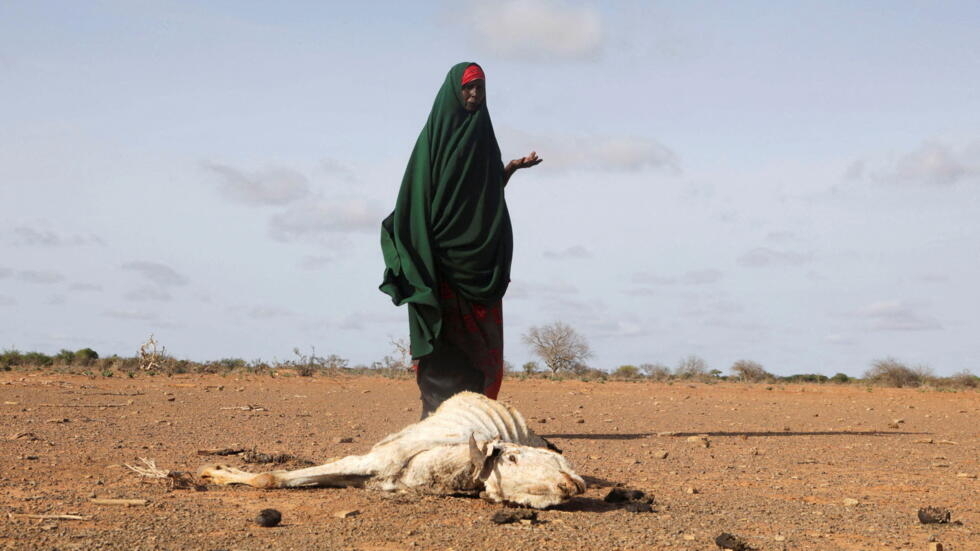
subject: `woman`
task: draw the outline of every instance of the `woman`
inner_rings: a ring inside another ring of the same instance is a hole
[[[503,338],[501,301],[509,283],[512,248],[512,232],[503,189],[513,172],[542,162],[534,153],[503,165],[485,101],[485,74],[476,63],[459,63],[451,69],[437,95],[432,110],[411,154],[401,185],[394,212],[383,221],[381,239],[386,267],[381,290],[391,296],[395,305],[408,304],[411,350],[421,393],[423,418],[454,394],[467,389],[496,399],[503,374]]]

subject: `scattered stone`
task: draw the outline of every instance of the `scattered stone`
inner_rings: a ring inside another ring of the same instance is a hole
[[[685,534],[684,536],[683,534],[683,539],[687,541],[693,541],[696,539],[694,535],[690,534]]]
[[[585,420],[581,418],[580,418],[576,420],[576,423],[580,424],[584,424],[585,422]]]
[[[657,433],[657,436],[662,437],[672,437],[677,435],[677,432],[673,431],[663,431]]]
[[[608,494],[604,497],[604,501],[608,503],[618,503],[636,501],[641,500],[647,496],[643,491],[635,489],[615,487],[610,490]]]
[[[962,472],[958,473],[957,473],[956,477],[958,478],[971,479],[975,479],[979,476],[977,474]]]
[[[859,500],[852,498],[845,498],[842,503],[846,506],[856,506],[860,504]]]
[[[658,450],[653,454],[655,458],[660,459],[666,459],[669,455],[668,451],[664,450]]]
[[[353,443],[354,439],[351,437],[336,437],[332,439],[334,443]]]
[[[356,516],[360,514],[360,510],[344,510],[333,513],[333,516],[337,518],[342,519],[350,518]]]
[[[787,538],[783,535],[778,535],[774,536],[774,541],[780,542],[784,542],[786,539]]]
[[[892,429],[897,429],[899,428],[899,424],[894,422],[890,422],[887,426]]]
[[[605,496],[604,501],[608,503],[625,503],[623,509],[629,512],[638,513],[654,512],[653,505],[655,501],[653,497],[640,490],[628,488],[623,488],[617,487],[610,490],[610,492]]]
[[[928,547],[929,551],[943,551],[944,548],[941,542],[930,542]]]
[[[282,517],[281,513],[275,509],[268,508],[260,511],[258,515],[255,517],[254,522],[260,526],[267,527],[273,527],[280,524]]]
[[[62,424],[71,422],[70,421],[70,419],[66,418],[53,418],[47,420],[47,423]]]
[[[950,522],[951,516],[950,510],[942,507],[930,507],[920,508],[917,513],[919,521],[924,524],[946,524]]]
[[[934,440],[931,438],[928,438],[924,439],[920,439],[915,441],[915,443],[929,444],[933,444]]]
[[[628,512],[637,513],[643,513],[654,512],[653,506],[649,503],[639,502],[632,502],[627,504],[622,508]]]
[[[727,533],[722,533],[716,537],[714,541],[718,547],[725,550],[738,551],[752,551],[752,548],[745,542],[737,536]]]
[[[687,442],[696,443],[706,448],[710,447],[710,442],[709,438],[705,435],[698,435],[694,436],[687,437]]]
[[[684,490],[686,494],[694,495],[699,493],[699,490],[695,488],[691,487],[686,487]]]
[[[501,509],[495,513],[491,518],[491,522],[498,524],[508,524],[517,522],[526,521],[533,523],[537,521],[537,512],[535,511],[524,509]]]

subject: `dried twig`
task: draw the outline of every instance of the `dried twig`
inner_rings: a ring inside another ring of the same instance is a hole
[[[256,405],[246,405],[242,406],[221,407],[220,410],[231,410],[254,411],[268,411],[268,409],[262,406]]]
[[[197,455],[205,456],[209,455],[224,456],[241,454],[247,450],[244,448],[219,448],[217,449],[209,449],[197,450]]]
[[[14,517],[49,520],[88,520],[91,518],[87,516],[64,514],[25,514],[9,513],[9,517]]]
[[[120,499],[98,498],[94,498],[89,500],[90,502],[97,505],[124,505],[128,506],[139,505],[146,505],[149,501],[145,499]]]

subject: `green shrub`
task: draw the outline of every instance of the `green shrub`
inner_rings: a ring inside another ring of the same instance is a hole
[[[99,356],[97,352],[90,348],[83,348],[75,351],[73,355],[75,363],[85,366],[93,365],[99,358]]]
[[[851,378],[847,375],[843,373],[838,372],[828,380],[832,382],[840,384],[851,382]]]

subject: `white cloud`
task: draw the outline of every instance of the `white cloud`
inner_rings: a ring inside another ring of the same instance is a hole
[[[42,284],[50,284],[57,283],[64,280],[64,276],[58,272],[27,270],[16,272],[16,278],[23,282]]]
[[[288,241],[301,238],[315,238],[324,234],[354,231],[380,231],[380,223],[384,216],[381,210],[366,201],[358,199],[338,200],[328,200],[323,198],[294,205],[270,218],[270,231],[273,238],[282,241]]]
[[[186,285],[189,281],[186,277],[178,273],[170,267],[160,263],[144,261],[128,262],[121,266],[123,270],[135,271],[151,282],[163,287],[178,286]]]
[[[12,306],[17,304],[16,300],[11,297],[4,295],[0,295],[0,306]]]
[[[305,256],[300,260],[299,265],[301,269],[308,270],[317,270],[332,264],[336,261],[333,257],[325,256]]]
[[[218,190],[225,197],[236,202],[251,205],[285,205],[308,196],[310,192],[307,177],[293,170],[285,168],[271,168],[253,173],[247,173],[228,166],[210,162],[204,162],[201,167],[218,176]]]
[[[93,235],[63,234],[47,229],[41,229],[24,226],[14,227],[12,232],[15,238],[13,242],[17,245],[28,246],[57,247],[66,246],[78,246],[92,244],[104,244],[101,238]]]
[[[543,253],[543,256],[547,258],[559,259],[568,258],[582,259],[587,258],[591,258],[592,256],[591,252],[581,245],[574,245],[563,250],[555,251],[548,250]]]
[[[858,310],[857,315],[870,321],[872,330],[883,331],[916,331],[942,329],[940,323],[917,312],[909,305],[899,300],[888,300],[872,303]]]
[[[715,283],[719,281],[723,278],[722,272],[714,269],[698,270],[688,271],[679,276],[665,276],[644,272],[635,273],[632,277],[633,283],[659,285],[703,285]]]
[[[740,266],[751,267],[784,266],[794,266],[803,264],[810,261],[810,255],[787,251],[780,251],[764,247],[761,247],[750,250],[738,257],[737,262]]]
[[[125,294],[124,299],[132,301],[169,301],[173,298],[164,288],[158,287],[140,287],[142,288],[135,289]]]
[[[69,290],[73,291],[82,292],[99,292],[103,290],[102,286],[98,284],[86,283],[75,283],[69,286]]]
[[[505,130],[509,141],[517,150],[534,149],[538,152],[550,170],[593,170],[623,172],[634,172],[650,169],[660,169],[675,173],[680,173],[680,162],[676,154],[667,147],[652,139],[632,136],[604,136],[582,137],[532,135]]]
[[[479,47],[505,58],[524,61],[585,60],[596,59],[601,52],[603,40],[602,22],[598,9],[557,0],[506,0],[497,2],[471,2],[465,16],[469,33]]]
[[[875,179],[881,182],[928,186],[950,186],[965,180],[976,179],[980,174],[980,147],[976,144],[957,150],[946,144],[931,141],[924,143],[916,150],[900,156],[889,166],[876,172]]]

